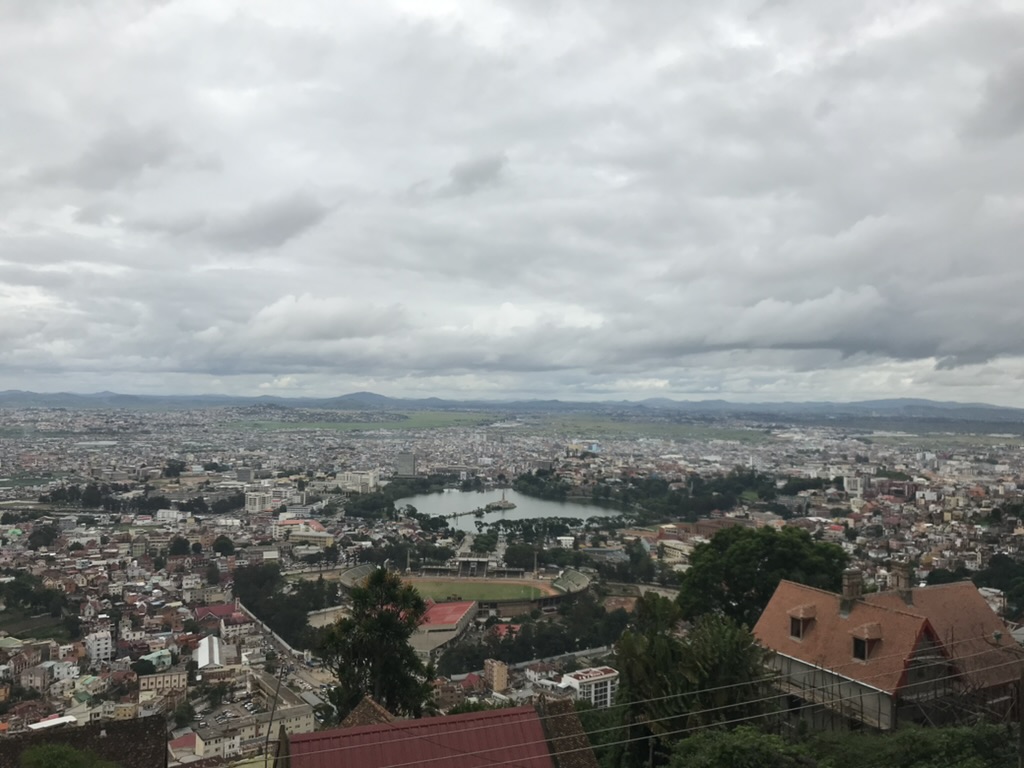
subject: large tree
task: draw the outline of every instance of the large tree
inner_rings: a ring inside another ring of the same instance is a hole
[[[234,554],[234,545],[232,540],[225,535],[221,534],[214,541],[212,545],[213,551],[221,555],[229,555]]]
[[[190,551],[190,546],[188,540],[182,537],[177,536],[170,541],[168,553],[171,556],[179,556],[188,555]]]
[[[755,529],[736,526],[716,532],[709,543],[698,545],[691,556],[691,566],[681,580],[678,602],[686,618],[692,618],[711,612],[720,613],[749,626],[754,625],[781,580],[785,579],[836,592],[841,588],[842,573],[848,561],[847,556],[838,545],[815,542],[805,530],[788,527],[778,530],[768,527]]]
[[[751,726],[744,726],[731,731],[715,729],[701,732],[678,743],[673,751],[670,768],[764,768],[768,766],[775,768],[815,768],[820,764],[801,746],[791,744],[778,735],[765,733]]]
[[[616,703],[623,706],[623,722],[632,740],[616,758],[621,764],[630,765],[647,763],[652,748],[664,757],[671,744],[690,730],[762,714],[766,711],[765,652],[746,629],[727,617],[716,614],[704,614],[687,632],[680,624],[680,608],[668,599],[649,593],[638,603],[635,624],[622,637],[616,647],[616,665],[620,672],[620,687]]]
[[[351,592],[352,605],[350,616],[341,619],[326,631],[321,648],[321,655],[335,671],[339,684],[332,692],[332,699],[342,718],[365,696],[369,696],[392,713],[405,716],[419,717],[430,698],[427,670],[409,643],[409,639],[418,626],[426,610],[426,603],[413,587],[403,582],[397,574],[379,568]]]

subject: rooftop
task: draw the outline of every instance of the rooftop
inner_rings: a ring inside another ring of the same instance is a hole
[[[429,631],[450,627],[458,624],[468,612],[475,610],[477,604],[473,601],[435,603],[429,607],[420,624],[421,628]]]

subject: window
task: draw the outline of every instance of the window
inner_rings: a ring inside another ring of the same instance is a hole
[[[790,618],[790,636],[796,639],[801,639],[803,635],[803,622],[797,618]]]
[[[869,649],[868,643],[866,640],[859,638],[853,638],[853,657],[860,660],[867,660]]]

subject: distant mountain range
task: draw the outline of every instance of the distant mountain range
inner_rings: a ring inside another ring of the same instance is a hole
[[[1024,424],[1024,409],[973,403],[944,402],[910,398],[874,400],[844,403],[832,402],[739,403],[721,400],[683,401],[661,398],[632,401],[578,402],[554,400],[530,400],[498,401],[393,398],[370,392],[357,392],[330,398],[292,398],[276,396],[243,397],[216,395],[135,395],[104,392],[88,394],[62,393],[40,393],[16,390],[0,391],[0,408],[135,409],[161,410],[264,406],[286,408],[374,411],[402,411],[419,410],[482,411],[498,413],[615,413],[640,417],[646,413],[653,417],[734,418],[810,421],[819,422],[834,419],[869,419],[926,420],[938,422],[982,422],[988,424]]]

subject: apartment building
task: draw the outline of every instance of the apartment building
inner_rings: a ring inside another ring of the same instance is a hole
[[[563,675],[560,687],[571,689],[574,698],[590,702],[596,708],[604,708],[612,705],[619,682],[619,671],[609,667],[594,667]]]
[[[91,633],[85,637],[85,645],[87,655],[91,663],[109,662],[113,655],[113,641],[109,630],[103,630]]]

